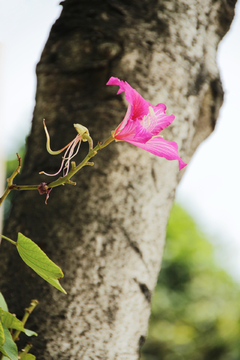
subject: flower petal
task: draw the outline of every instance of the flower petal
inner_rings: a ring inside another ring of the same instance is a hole
[[[120,126],[115,130],[114,137],[117,140],[121,140],[130,139],[128,140],[134,139],[135,134],[135,130],[137,125],[136,121],[128,120],[125,126],[122,129]]]
[[[114,138],[117,140],[128,141],[132,141],[130,140],[137,142],[145,143],[151,139],[153,134],[149,133],[146,129],[144,129],[138,120],[134,121],[132,120],[128,120],[127,123],[122,130],[119,131],[119,128],[117,128],[114,134]]]
[[[138,120],[136,121],[137,125],[135,131],[135,135],[133,139],[131,139],[135,142],[145,143],[151,139],[152,138],[152,134],[142,126],[140,122]]]
[[[183,160],[179,157],[178,152],[178,146],[175,142],[171,141],[168,141],[159,136],[156,136],[151,139],[146,143],[145,144],[133,141],[130,141],[126,140],[126,141],[151,153],[160,157],[164,157],[168,160],[178,160],[179,162],[179,170],[180,170],[186,166],[187,164],[183,162]]]
[[[130,118],[131,109],[131,105],[129,103],[127,111],[123,120],[119,125],[115,131],[116,135],[118,133],[125,127],[127,123]]]
[[[122,93],[120,92],[125,92],[125,96],[130,106],[130,108],[128,111],[128,118],[125,117],[123,121],[125,120],[125,124],[126,124],[128,119],[135,120],[143,117],[143,116],[148,114],[149,110],[149,106],[151,106],[151,104],[147,101],[134,89],[126,82],[114,77],[111,77],[107,83],[107,85],[117,85],[120,87],[117,93],[118,94]]]
[[[166,110],[166,106],[163,104],[159,104],[156,106],[149,107],[149,111],[147,115],[148,116],[145,116],[141,122],[142,126],[152,133],[152,136],[157,135],[166,127],[172,123],[175,117],[174,115],[166,115],[165,112],[164,107]]]
[[[107,83],[107,85],[115,85],[119,86],[118,94],[125,91],[125,97],[129,104],[127,111],[123,120],[115,131],[113,135],[116,140],[126,141],[158,156],[163,157],[169,160],[179,160],[179,170],[186,166],[182,159],[178,156],[178,147],[175,142],[167,141],[157,135],[166,127],[171,124],[175,117],[174,115],[167,116],[165,112],[166,106],[161,103],[153,107],[149,102],[142,98],[142,96],[126,82],[112,76]]]

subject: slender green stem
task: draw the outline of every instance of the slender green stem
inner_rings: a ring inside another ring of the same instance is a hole
[[[10,191],[9,187],[7,187],[4,192],[1,198],[0,199],[0,207],[1,205],[10,192],[11,190]]]
[[[89,145],[89,150],[90,152],[93,148],[93,141],[91,137],[87,134],[85,133],[83,136],[83,141],[86,139],[88,141]]]
[[[110,136],[101,146],[100,144],[100,149],[101,149],[107,146],[114,140],[115,140],[113,136]]]
[[[70,145],[71,142],[61,149],[57,151],[55,151],[51,150],[50,145],[50,137],[45,123],[45,119],[43,119],[43,124],[47,140],[46,143],[46,148],[48,152],[52,155],[57,155],[59,154]]]
[[[108,145],[114,140],[113,136],[110,136],[103,144],[99,143],[93,148],[93,145],[90,137],[87,136],[86,138],[89,143],[89,152],[82,162],[78,165],[76,166],[75,162],[70,163],[72,164],[72,168],[71,169],[67,175],[63,177],[59,177],[58,179],[47,184],[47,188],[51,188],[66,184],[75,184],[70,180],[72,177],[74,175],[83,167],[87,165],[93,166],[93,163],[88,161],[96,155],[98,151],[104,148]],[[15,190],[21,191],[24,190],[37,190],[39,185],[12,185],[8,187],[11,189],[8,191]]]
[[[77,166],[73,166],[71,170],[69,172],[65,177],[61,177],[55,181],[52,182],[48,184],[48,188],[51,188],[56,187],[63,184],[68,183],[72,176],[76,174],[80,169],[86,165],[88,165],[88,161],[97,154],[97,152],[111,143],[114,139],[111,135],[103,144],[98,144],[92,149],[89,152],[82,162]],[[92,165],[92,163],[89,164]]]
[[[10,189],[11,190],[19,190],[17,191],[26,190],[36,190],[38,189],[38,185],[15,185],[15,184],[11,186]]]
[[[18,166],[15,170],[10,177],[10,178],[7,179],[8,185],[4,193],[0,199],[0,207],[1,205],[12,189],[13,183],[13,181],[17,174],[20,173],[21,165],[21,156],[20,158],[17,152],[18,164],[19,162]]]
[[[16,246],[17,244],[18,243],[5,236],[0,234],[0,238],[1,237],[7,240]]]
[[[38,300],[32,300],[29,307],[25,309],[25,312],[22,320],[23,326],[24,326],[28,318],[37,305],[38,304]],[[16,341],[18,339],[19,335],[21,332],[20,330],[16,330],[14,334],[13,335],[13,341]]]
[[[29,343],[29,344],[26,345],[19,354],[20,356],[23,352],[25,354],[29,352],[29,351],[32,347],[33,345]]]

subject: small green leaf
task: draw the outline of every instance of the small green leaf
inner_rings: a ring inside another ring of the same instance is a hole
[[[28,353],[22,352],[20,355],[20,359],[23,360],[34,360],[37,358],[33,355]]]
[[[18,232],[17,249],[19,254],[25,263],[35,271],[41,277],[59,290],[66,294],[66,291],[63,289],[58,280],[64,276],[62,271],[55,263],[51,261],[45,253],[30,239],[26,237],[22,234]]]
[[[4,331],[3,328],[1,321],[0,322],[0,347],[3,346],[3,345],[5,341]]]
[[[6,302],[1,292],[0,293],[0,306],[4,311],[8,311],[8,307]]]
[[[13,340],[11,335],[8,329],[3,325],[5,340],[4,344],[1,346],[0,347],[0,352],[1,352],[10,359],[13,360],[18,360],[18,352],[17,347],[14,341]]]
[[[24,331],[26,335],[30,337],[31,336],[37,336],[39,335],[35,332],[31,330],[27,329],[24,328]]]

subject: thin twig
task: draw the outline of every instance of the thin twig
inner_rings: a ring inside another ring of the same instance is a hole
[[[29,307],[25,309],[25,313],[22,320],[23,326],[24,326],[28,318],[37,305],[38,304],[38,300],[32,300]],[[18,339],[19,335],[21,332],[20,330],[16,330],[12,337],[14,342],[15,341]]]
[[[1,205],[10,192],[12,189],[13,191],[13,181],[16,176],[20,173],[21,165],[21,158],[17,152],[18,164],[18,166],[12,174],[7,180],[8,185],[4,193],[0,199],[0,207]]]

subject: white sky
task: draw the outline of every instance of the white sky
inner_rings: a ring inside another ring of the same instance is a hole
[[[40,58],[41,53],[48,37],[50,29],[55,20],[59,17],[62,8],[59,4],[60,0],[0,0],[0,44],[1,48],[0,77],[2,85],[0,89],[0,112],[1,120],[0,142],[4,151],[8,154],[16,151],[22,142],[22,137],[29,132],[35,100],[36,81],[35,70],[36,65]]]
[[[190,213],[203,229],[212,235],[213,240],[217,245],[221,244],[219,252],[222,266],[227,268],[240,283],[240,173],[239,158],[240,110],[240,3],[238,2],[235,19],[229,32],[220,45],[218,55],[218,62],[225,92],[225,101],[215,131],[199,148],[187,168],[186,172],[177,192],[177,199]],[[61,0],[0,0],[0,115],[1,119],[0,136],[0,148],[6,155],[17,151],[22,141],[22,137],[29,132],[35,100],[36,79],[35,69],[53,22],[59,17],[62,7],[58,5]]]

